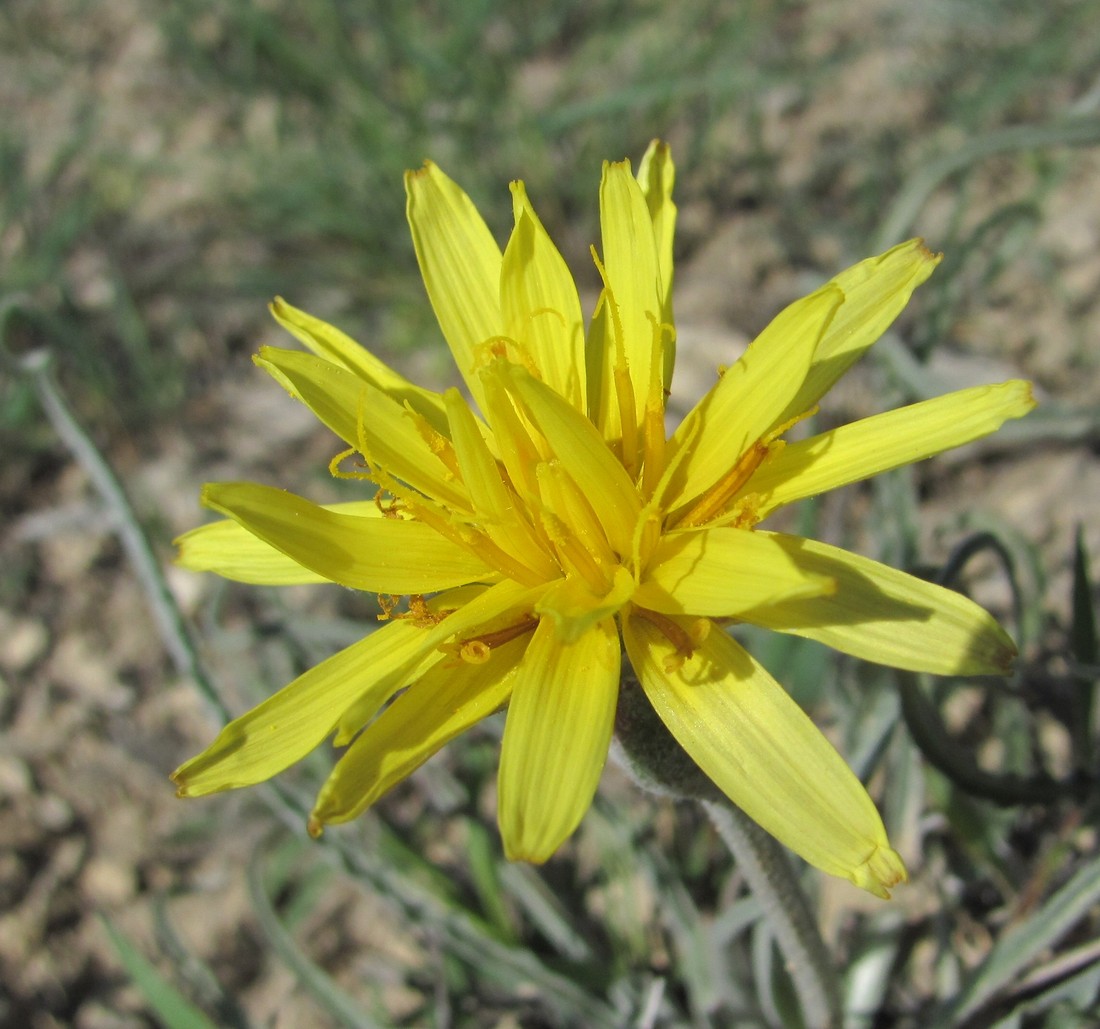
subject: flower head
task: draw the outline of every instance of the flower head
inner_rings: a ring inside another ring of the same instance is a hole
[[[503,254],[466,194],[431,162],[406,177],[409,222],[428,295],[474,406],[455,388],[440,394],[415,386],[339,331],[277,299],[272,314],[312,352],[263,348],[255,360],[347,443],[331,471],[373,483],[373,499],[325,508],[275,488],[239,483],[207,485],[202,501],[229,518],[192,531],[180,539],[182,564],[258,584],[330,581],[379,594],[387,619],[381,628],[317,666],[223,729],[210,747],[174,773],[182,796],[256,784],[287,768],[331,735],[345,749],[317,798],[310,830],[354,818],[456,735],[507,704],[499,777],[499,823],[508,857],[543,862],[577,826],[592,800],[611,742],[624,650],[651,705],[683,749],[737,805],[806,860],[882,896],[906,875],[871,799],[831,744],[764,669],[722,627],[737,620],[813,639],[870,661],[941,674],[986,674],[1007,671],[1015,652],[1011,640],[983,609],[954,593],[835,547],[762,528],[765,518],[787,504],[974,440],[1034,406],[1026,382],[968,389],[786,444],[785,434],[884,331],[940,260],[916,239],[856,265],[779,314],[671,434],[664,427],[676,339],[672,312],[673,166],[667,147],[655,141],[634,177],[628,162],[605,164],[600,189],[602,254],[592,253],[604,285],[586,333],[574,280],[518,182],[511,184],[515,226]]]

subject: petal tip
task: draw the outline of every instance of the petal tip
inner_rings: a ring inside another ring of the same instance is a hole
[[[554,852],[544,853],[523,846],[511,844],[505,837],[504,842],[504,852],[506,860],[510,862],[523,862],[535,865],[543,865]]]
[[[917,253],[926,260],[932,263],[933,266],[938,265],[944,258],[944,253],[931,250],[926,244],[922,238],[917,238],[913,241],[916,246]]]
[[[1003,676],[1008,677],[1012,675],[1016,660],[1018,656],[1018,649],[1015,643],[1011,639],[1007,639],[1006,644],[997,654],[994,660],[997,673]]]
[[[171,773],[168,778],[176,788],[175,794],[177,798],[190,798],[201,795],[201,792],[194,790],[192,786],[187,782],[185,773],[191,762],[186,762]]]
[[[908,874],[903,861],[899,854],[885,843],[875,845],[874,849],[865,861],[852,871],[850,878],[854,884],[880,898],[886,900],[891,898],[890,889],[908,881]]]
[[[437,166],[429,159],[425,159],[421,167],[414,169],[406,169],[404,173],[404,180],[407,193],[411,194],[413,187],[421,182],[425,179],[431,177],[433,173],[437,171]]]

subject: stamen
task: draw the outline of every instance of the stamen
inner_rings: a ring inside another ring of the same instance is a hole
[[[506,471],[492,451],[471,411],[456,390],[448,390],[445,396],[446,407],[454,449],[465,486],[475,512],[477,525],[501,550],[512,556],[513,560],[529,568],[546,579],[557,578],[558,570],[549,553],[532,527],[526,508],[506,479]],[[486,413],[491,416],[496,404],[495,397],[492,403],[486,403]]]
[[[695,619],[689,632],[669,617],[646,608],[634,605],[632,613],[657,628],[669,641],[675,649],[675,653],[666,657],[663,663],[666,674],[673,674],[681,669],[685,662],[693,657],[695,649],[702,643],[709,631],[709,619]]]
[[[677,518],[667,527],[686,527],[702,525],[719,515],[756,470],[767,455],[768,451],[768,444],[759,439],[749,447],[734,465],[715,485],[711,487],[687,513]]]
[[[356,471],[345,471],[340,468],[340,464],[350,457],[359,455],[360,451],[355,447],[350,447],[334,456],[329,463],[328,468],[329,473],[335,478],[342,479],[375,481],[372,468],[366,463],[368,470],[364,472]]]
[[[443,515],[433,512],[426,514],[416,511],[418,519],[432,526],[437,532],[473,553],[489,566],[504,576],[526,585],[535,585],[546,579],[505,551],[480,529],[472,525],[457,523]]]
[[[439,534],[468,550],[489,566],[504,576],[526,585],[534,585],[546,579],[502,549],[477,527],[463,520],[461,516],[398,482],[381,469],[373,469],[374,479],[380,487],[399,499],[412,517],[434,529]]]
[[[509,394],[502,376],[490,373],[482,376],[487,417],[492,427],[497,445],[511,484],[518,494],[537,492],[535,469],[544,456],[540,451],[533,434],[537,434],[532,426],[522,418]]]
[[[445,653],[455,655],[463,662],[473,664],[484,664],[490,659],[492,649],[503,645],[532,631],[537,627],[539,619],[533,615],[524,615],[515,623],[496,630],[488,631],[475,636],[457,640],[438,648]]]
[[[469,642],[479,642],[490,648],[498,647],[531,631],[537,627],[539,620],[536,616],[529,614],[524,616],[516,623],[469,638]]]
[[[614,378],[620,413],[622,462],[629,475],[634,479],[637,475],[640,459],[638,435],[637,413],[632,380],[624,355],[620,363],[615,363]]]
[[[485,664],[489,661],[491,654],[491,648],[480,640],[470,640],[463,643],[459,649],[459,655],[463,662],[475,665]]]
[[[387,621],[394,617],[394,611],[402,598],[397,595],[381,593],[377,595],[377,601],[381,609],[381,613],[378,617],[378,621]]]
[[[433,612],[429,607],[422,594],[414,594],[409,596],[409,611],[405,617],[411,619],[418,628],[430,628],[442,622],[452,611],[448,610]]]
[[[542,376],[537,363],[525,344],[509,336],[501,335],[490,337],[474,347],[475,367],[487,367],[497,360],[502,359],[512,364],[520,365],[533,377],[541,381]]]
[[[760,493],[752,492],[737,498],[727,513],[719,520],[721,524],[743,529],[751,529],[761,521],[760,506],[762,499]]]
[[[669,524],[668,528],[697,526],[711,521],[721,514],[773,450],[778,451],[786,444],[779,438],[796,424],[816,413],[818,409],[817,405],[772,428],[751,446],[725,476],[709,489],[687,513],[676,518]]]
[[[388,491],[380,489],[375,494],[373,499],[376,507],[380,512],[384,518],[395,519],[400,519],[403,508],[402,502],[397,498],[391,496],[387,501],[386,496]]]
[[[424,416],[412,408],[406,400],[405,407],[405,412],[411,417],[418,432],[434,455],[438,458],[447,470],[448,478],[463,481],[453,445],[449,439],[432,426]]]
[[[636,528],[633,544],[633,564],[635,577],[639,577],[648,564],[649,560],[661,537],[662,512],[655,501],[651,501],[643,510]]]
[[[389,594],[378,594],[377,597],[382,613],[379,617],[379,621],[394,620],[408,620],[419,628],[427,629],[439,624],[451,613],[451,609],[433,612],[421,594],[413,594],[408,597],[408,611],[397,611],[396,609],[402,599],[401,596]]]
[[[552,461],[540,463],[536,470],[541,500],[564,524],[569,531],[584,545],[599,565],[612,566],[618,563],[618,557],[610,546],[602,523],[588,500],[558,459]]]
[[[558,556],[558,562],[564,572],[578,575],[596,596],[605,596],[610,590],[612,583],[611,579],[592,554],[584,547],[576,536],[564,522],[552,511],[544,507],[541,512],[543,523],[552,546]]]

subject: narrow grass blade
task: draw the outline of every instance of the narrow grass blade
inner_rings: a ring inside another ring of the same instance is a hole
[[[189,1002],[143,955],[131,939],[120,930],[105,916],[101,916],[101,921],[113,947],[127,973],[139,990],[160,1022],[168,1029],[217,1029],[215,1023],[209,1020],[203,1012]]]
[[[947,1006],[930,1025],[937,1027],[957,1026],[999,992],[1013,985],[1018,975],[1048,949],[1056,944],[1100,899],[1100,858],[1094,858],[1077,872],[1035,915],[1016,925],[999,938],[986,960],[964,984],[953,1003]]]
[[[356,1029],[382,1029],[382,1024],[374,1019],[363,1007],[336,984],[331,977],[305,954],[289,931],[285,928],[271,903],[263,877],[263,850],[257,852],[248,869],[248,883],[254,911],[265,938],[282,961],[293,971],[299,982],[314,998],[322,1009],[328,1012],[337,1023]]]

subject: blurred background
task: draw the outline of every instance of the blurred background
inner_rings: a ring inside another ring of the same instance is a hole
[[[700,811],[645,796],[609,766],[597,804],[571,843],[543,869],[504,864],[494,823],[497,720],[453,745],[358,823],[314,844],[294,814],[332,764],[323,750],[270,789],[179,802],[166,775],[213,738],[219,720],[156,612],[157,579],[134,564],[138,526],[197,638],[204,671],[231,712],[239,712],[369,628],[375,600],[335,588],[253,589],[173,569],[171,538],[205,519],[197,495],[204,480],[253,479],[326,500],[349,495],[325,470],[339,443],[250,362],[260,344],[292,345],[265,312],[275,294],[340,327],[424,385],[449,386],[455,377],[420,282],[404,216],[402,173],[430,156],[465,187],[503,243],[512,221],[507,181],[519,177],[590,299],[601,160],[640,157],[652,136],[670,141],[677,164],[676,312],[681,344],[671,404],[683,412],[781,307],[855,261],[916,234],[947,257],[881,347],[826,400],[819,428],[976,383],[1030,377],[1043,406],[995,438],[803,507],[797,530],[963,587],[997,613],[1021,643],[1021,669],[1012,683],[914,682],[792,640],[748,637],[757,655],[829,732],[875,794],[914,880],[886,905],[811,871],[803,880],[841,970],[851,1026],[1095,1026],[1100,848],[1096,835],[1095,619],[1100,420],[1100,7],[1081,0],[855,0],[849,3],[608,0],[452,3],[386,0],[7,0],[0,9],[0,505],[0,1024],[13,1026],[758,1026],[799,1024],[775,941],[731,860]],[[111,492],[110,467],[133,508]]]

